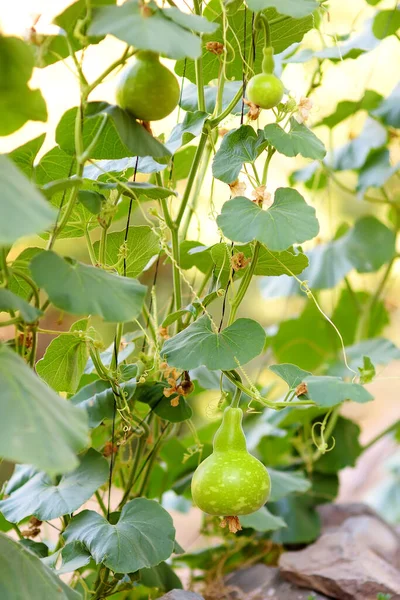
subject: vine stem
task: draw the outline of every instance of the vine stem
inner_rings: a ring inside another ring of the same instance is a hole
[[[254,246],[254,250],[250,266],[247,271],[241,282],[238,290],[231,304],[231,308],[228,322],[228,326],[232,324],[235,319],[237,311],[246,293],[249,286],[255,270],[258,259],[261,246],[260,242],[257,241]]]
[[[400,420],[397,420],[397,421],[389,426],[373,438],[366,444],[361,448],[363,452],[367,450],[384,437],[390,433],[394,432],[394,431],[400,427]]]
[[[203,112],[205,112],[205,103],[204,88],[203,69],[202,54],[196,61],[195,59],[195,70],[197,90],[198,102],[198,109]],[[201,0],[193,0],[194,11],[196,15],[201,16]]]

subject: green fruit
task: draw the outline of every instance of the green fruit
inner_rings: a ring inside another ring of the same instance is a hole
[[[264,109],[269,109],[277,106],[282,99],[284,92],[284,87],[281,81],[276,76],[271,73],[261,73],[252,77],[249,81],[246,90],[247,99],[254,104]]]
[[[142,51],[137,54],[132,64],[124,70],[117,85],[116,94],[116,102],[121,108],[130,112],[135,118],[146,121],[153,121],[162,119],[171,113],[178,104],[180,92],[179,84],[175,76],[165,66],[160,63],[158,54],[146,51]]]
[[[270,489],[270,478],[264,465],[248,452],[242,424],[242,409],[229,407],[225,409],[222,423],[215,435],[212,454],[199,465],[193,476],[191,489],[194,503],[202,510],[210,515],[229,516],[235,516],[248,514],[254,512],[263,506],[269,497]]]

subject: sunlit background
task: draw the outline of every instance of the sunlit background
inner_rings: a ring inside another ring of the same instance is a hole
[[[400,73],[400,43],[391,35],[373,51],[365,54],[356,59],[336,63],[325,62],[323,84],[312,95],[314,105],[310,120],[311,124],[330,114],[338,102],[343,99],[358,100],[366,89],[374,90],[385,96],[391,92]],[[72,69],[72,63],[69,59],[42,69],[36,69],[30,84],[32,88],[40,87],[47,103],[49,117],[47,123],[30,122],[11,136],[0,138],[0,152],[7,152],[44,132],[47,136],[38,158],[55,145],[55,127],[65,111],[78,103],[78,84]],[[344,412],[359,422],[362,428],[362,441],[367,441],[400,415],[398,392],[400,380],[400,364],[392,364],[379,371],[377,379],[368,387],[377,400],[367,405],[346,406]],[[320,242],[330,239],[342,221],[350,223],[362,214],[371,213],[385,220],[385,212],[332,186],[325,190],[313,193],[305,189],[301,190],[308,202],[315,206],[321,225]],[[0,4],[0,30],[4,33],[26,37],[35,21],[37,33],[50,33],[52,18],[72,2],[65,0],[14,0]],[[390,440],[385,439],[364,455],[355,469],[346,469],[342,475],[341,500],[365,499],[385,472],[382,466],[384,459],[392,454],[395,447]],[[375,10],[363,0],[332,0],[323,29],[323,42],[331,46],[334,34],[345,34],[352,30],[360,31],[363,23]],[[303,307],[304,299],[263,300],[255,282],[241,308],[241,315],[257,318],[265,327],[296,314]],[[110,36],[85,52],[84,71],[89,81],[95,79],[106,66],[122,54],[125,44]],[[192,222],[188,239],[199,239],[206,244],[218,242],[216,226],[211,214],[210,194],[211,180],[210,175],[204,184],[197,212]],[[344,143],[361,129],[366,115],[359,113],[336,126],[330,137],[327,128],[320,128],[316,131],[328,148]],[[397,267],[387,288],[386,301],[391,313],[392,322],[382,334],[400,346],[400,313],[398,271]],[[282,78],[286,87],[298,100],[308,88],[313,66],[292,64],[285,69]],[[268,188],[271,193],[279,185],[287,185],[287,176],[297,167],[303,166],[308,161],[275,156],[271,164]],[[76,240],[62,240],[58,242],[59,252],[86,259],[86,251],[83,238]],[[111,77],[96,89],[90,100],[114,101],[115,77]],[[217,212],[229,196],[228,186],[216,181],[212,201]],[[378,275],[351,275],[358,289],[370,289]],[[155,134],[170,131],[177,121],[178,110],[154,127]],[[337,289],[323,292],[321,296],[323,304],[329,311],[340,293]],[[321,39],[315,31],[305,35],[304,41],[309,47],[321,48]],[[348,186],[354,187],[355,179],[351,174],[339,174]],[[201,408],[203,419],[208,418],[207,407],[211,401],[208,397]],[[112,330],[104,326],[103,331],[106,343],[111,340]],[[222,125],[228,129],[236,126],[235,118],[230,118]],[[393,8],[393,0],[380,2],[380,8]],[[393,162],[400,160],[400,147],[393,149]],[[42,336],[41,355],[51,337]],[[133,217],[132,225],[143,221],[138,211]],[[23,241],[14,248],[15,255],[19,254],[25,245]],[[167,265],[161,275],[167,281],[170,269]],[[59,315],[52,313],[47,324],[53,323]],[[43,245],[43,241],[36,237],[34,245]],[[273,375],[265,373],[265,382]],[[172,68],[172,61],[164,61]],[[59,328],[66,329],[65,321]],[[260,124],[266,119],[263,114]]]

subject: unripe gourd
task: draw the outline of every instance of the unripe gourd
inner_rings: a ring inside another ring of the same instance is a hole
[[[193,500],[197,507],[210,515],[229,516],[236,516],[249,514],[256,511],[264,505],[269,496],[271,484],[269,475],[264,465],[248,452],[244,433],[242,427],[243,411],[239,408],[227,407],[224,412],[222,424],[215,435],[213,445],[213,453],[201,463],[194,473],[191,487]]]
[[[247,84],[246,93],[247,99],[254,104],[264,109],[269,109],[277,106],[282,99],[284,92],[284,87],[280,79],[273,74],[274,65],[273,56],[273,50],[271,47],[263,48],[263,53],[262,72],[252,77]]]

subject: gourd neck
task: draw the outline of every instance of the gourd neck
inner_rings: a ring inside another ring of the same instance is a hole
[[[150,61],[155,62],[159,62],[159,54],[154,52],[145,50],[140,51],[136,53],[136,58],[139,60]]]
[[[243,431],[242,424],[243,411],[239,408],[229,407],[225,409],[222,422],[214,437],[213,447],[215,452],[234,451],[240,451],[247,452],[247,448],[246,439]]]
[[[263,50],[262,71],[263,73],[268,74],[273,74],[274,70],[274,62],[273,53],[274,53],[273,49],[270,45],[269,47],[264,47]]]

